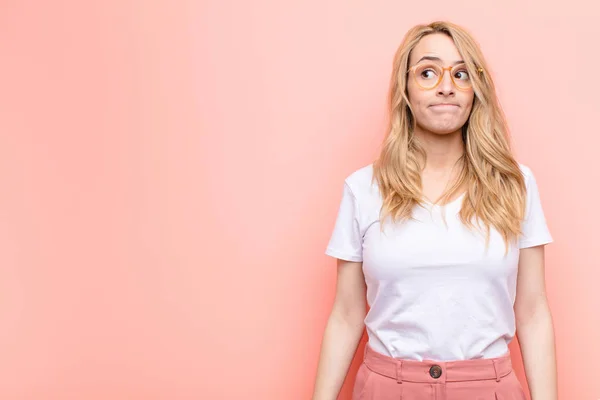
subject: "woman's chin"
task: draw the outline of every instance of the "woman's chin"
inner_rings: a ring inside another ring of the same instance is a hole
[[[443,136],[457,133],[461,133],[461,127],[452,126],[447,128],[441,127],[437,127],[428,129],[424,129],[434,135],[438,135]]]

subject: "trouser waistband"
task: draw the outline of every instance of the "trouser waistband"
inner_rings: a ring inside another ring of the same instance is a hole
[[[364,362],[368,368],[379,374],[395,379],[400,383],[404,381],[430,383],[438,383],[492,379],[498,381],[512,371],[510,352],[500,357],[495,358],[452,361],[448,362],[428,360],[421,361],[398,359],[376,352],[367,343],[365,349]]]

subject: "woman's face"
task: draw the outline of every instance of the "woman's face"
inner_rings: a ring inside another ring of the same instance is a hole
[[[424,130],[436,134],[446,134],[460,131],[470,115],[474,97],[473,89],[460,90],[455,87],[450,77],[450,71],[446,70],[441,81],[437,87],[429,90],[425,90],[418,86],[411,71],[407,77],[407,90],[418,129]],[[428,63],[435,63],[442,67],[454,66],[458,62],[463,60],[450,37],[444,34],[431,34],[422,38],[412,51],[409,60],[409,68],[417,64]],[[429,59],[423,60],[423,57],[434,57]],[[450,105],[438,105],[442,103]]]

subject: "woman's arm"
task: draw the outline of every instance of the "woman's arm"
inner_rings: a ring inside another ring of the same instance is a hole
[[[364,320],[366,313],[366,286],[362,269],[362,262],[353,262],[337,259],[337,279],[335,299],[327,324],[322,342],[316,377],[313,400],[336,400],[344,382],[350,365],[354,357],[359,343],[364,331]]]
[[[545,274],[544,245],[521,249],[519,261],[515,304],[516,332],[521,349],[527,380],[532,400],[557,400],[557,384],[556,357],[553,322],[546,295],[545,286]]]

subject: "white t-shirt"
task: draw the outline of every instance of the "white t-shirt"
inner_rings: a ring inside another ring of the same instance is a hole
[[[489,249],[485,253],[485,233],[471,232],[461,223],[458,215],[464,195],[445,206],[448,229],[443,223],[440,205],[414,206],[413,215],[416,220],[392,223],[386,219],[384,233],[380,233],[379,213],[382,203],[377,183],[370,184],[374,165],[370,164],[353,172],[344,181],[343,194],[333,232],[325,253],[330,256],[351,261],[361,261],[367,287],[367,299],[370,309],[364,320],[371,348],[383,354],[403,359],[447,361],[499,357],[508,351],[508,345],[515,335],[514,307],[519,249],[553,242],[545,220],[535,179],[530,169],[519,163],[527,185],[527,205],[522,234],[517,245],[512,244],[506,257],[505,245],[499,232],[491,227]]]

